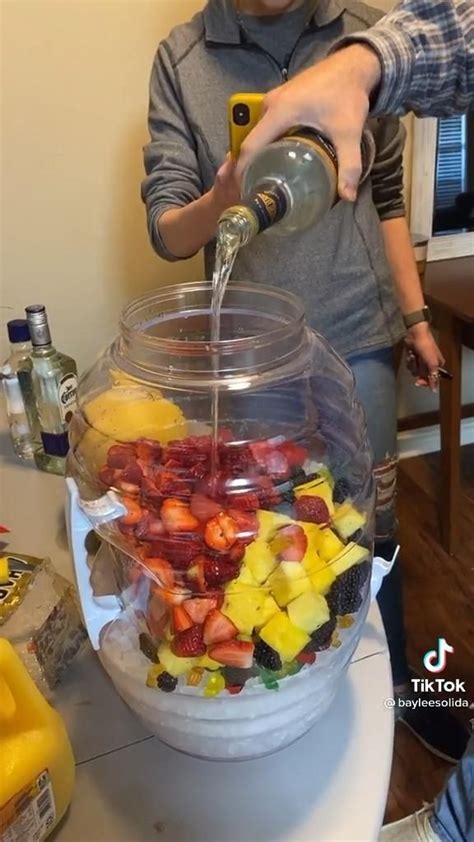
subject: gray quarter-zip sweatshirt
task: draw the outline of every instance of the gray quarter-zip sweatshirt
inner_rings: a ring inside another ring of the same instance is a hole
[[[374,24],[381,12],[358,2],[343,3],[338,0],[319,0],[284,67],[242,30],[232,0],[212,0],[188,23],[176,27],[158,47],[151,75],[149,116],[150,142],[144,149],[146,175],[141,192],[146,203],[151,241],[158,254],[169,260],[174,260],[159,235],[159,218],[166,210],[187,205],[210,189],[228,148],[227,99],[235,92],[266,92],[325,56],[336,39]],[[289,289],[304,299],[308,323],[327,338],[342,355],[390,346],[402,337],[404,330],[384,250],[380,221],[404,215],[402,157],[405,132],[397,118],[381,118],[368,122],[376,140],[377,154],[371,177],[361,186],[356,203],[338,202],[317,227],[286,238],[262,234],[239,252],[232,278],[265,283]],[[212,276],[215,242],[205,246],[206,277]]]

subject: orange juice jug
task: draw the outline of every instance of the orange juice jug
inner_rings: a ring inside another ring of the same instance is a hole
[[[64,724],[60,716],[43,698],[11,644],[5,639],[0,639],[0,842],[40,842],[47,837],[63,816],[71,800],[74,781],[74,757]]]

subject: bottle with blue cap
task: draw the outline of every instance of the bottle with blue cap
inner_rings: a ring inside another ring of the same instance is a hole
[[[10,345],[10,354],[1,369],[1,376],[11,440],[15,454],[22,459],[32,459],[34,455],[34,432],[31,428],[20,383],[23,374],[28,368],[31,352],[31,346],[30,335],[27,321],[23,319],[16,319],[7,322],[7,328]]]

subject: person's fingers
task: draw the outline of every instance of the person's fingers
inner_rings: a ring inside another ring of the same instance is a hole
[[[431,371],[428,377],[428,380],[430,388],[432,392],[436,392],[438,391],[439,381],[439,375],[437,369],[432,371]]]
[[[336,150],[338,161],[338,191],[340,198],[353,202],[356,200],[358,186],[362,170],[360,136],[357,132],[356,134],[344,135],[333,139]]]

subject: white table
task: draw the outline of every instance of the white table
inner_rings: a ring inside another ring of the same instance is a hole
[[[57,693],[56,705],[66,721],[77,762],[77,781],[71,809],[54,836],[55,842],[155,842],[158,838],[164,842],[370,842],[377,839],[384,812],[392,758],[393,716],[382,704],[392,693],[386,642],[377,606],[372,606],[361,642],[331,711],[298,743],[269,758],[231,764],[206,762],[178,754],[147,733],[120,699],[90,648],[71,667]],[[50,556],[61,574],[72,579],[72,567],[67,545],[63,512],[64,481],[20,464],[10,455],[6,432],[1,439],[0,474],[0,522],[12,528],[10,548],[19,552]]]

